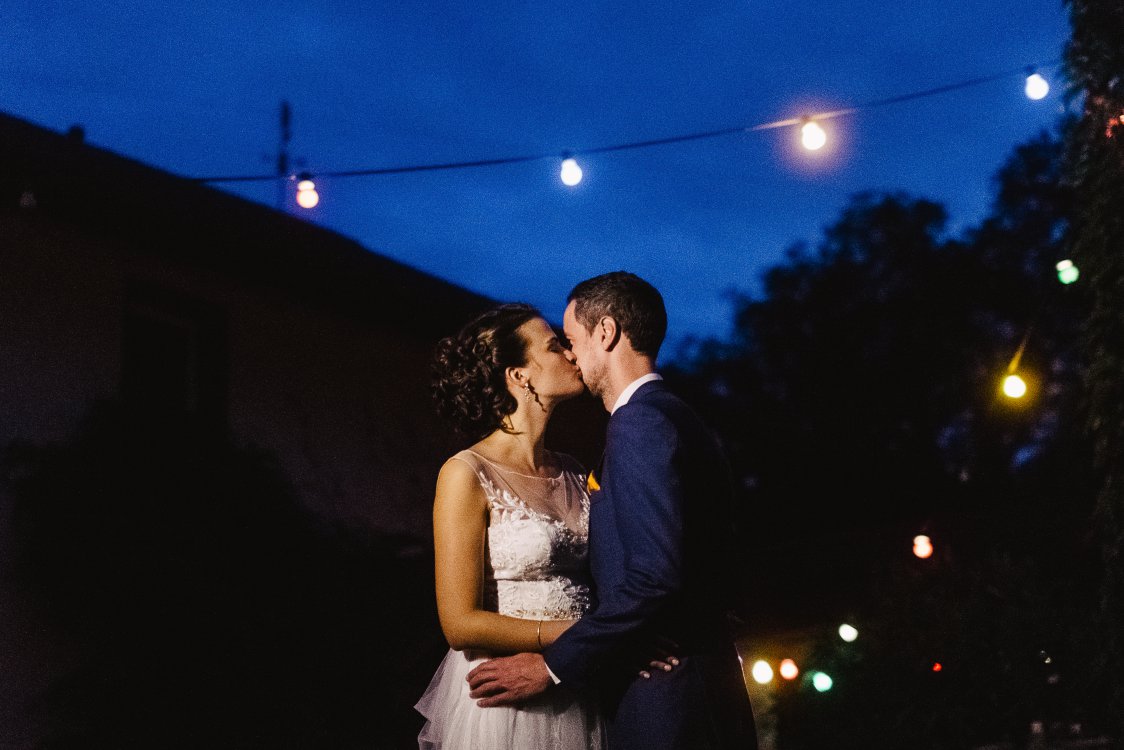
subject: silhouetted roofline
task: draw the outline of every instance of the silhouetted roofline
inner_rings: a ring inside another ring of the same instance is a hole
[[[274,287],[296,301],[337,310],[355,318],[399,326],[425,337],[444,335],[495,301],[376,253],[339,234],[254,202],[218,190],[0,112],[0,213],[27,210],[108,238],[126,239],[132,248],[224,275],[252,287]],[[25,191],[35,195],[35,209],[20,209],[20,198]]]

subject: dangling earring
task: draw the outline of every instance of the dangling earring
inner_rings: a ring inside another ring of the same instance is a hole
[[[525,398],[529,401],[534,400],[539,405],[543,412],[547,411],[539,398],[537,393],[529,382],[528,382],[523,385]]]

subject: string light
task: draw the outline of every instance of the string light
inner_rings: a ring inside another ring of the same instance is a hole
[[[839,635],[842,640],[849,643],[855,641],[858,636],[858,630],[850,624],[844,624],[839,627],[838,632]]]
[[[296,201],[302,208],[311,209],[318,205],[319,201],[319,195],[315,188],[315,184],[308,174],[301,174],[297,187]]]
[[[575,159],[571,157],[567,157],[561,162],[560,177],[561,181],[566,185],[570,187],[578,185],[583,179],[583,171]]]
[[[790,658],[786,658],[779,664],[779,673],[782,678],[786,680],[793,680],[799,673],[799,669],[795,662]]]
[[[823,128],[817,123],[813,121],[808,121],[803,124],[801,128],[801,142],[804,148],[808,150],[813,151],[820,149],[826,144],[827,136]]]
[[[1058,280],[1064,285],[1068,285],[1077,281],[1079,277],[1079,270],[1071,260],[1066,259],[1061,261],[1056,264],[1056,268]]]
[[[816,150],[826,145],[826,134],[819,122],[830,119],[977,86],[1008,78],[1015,74],[1026,75],[1026,71],[1058,65],[1057,59],[1046,63],[964,80],[928,89],[871,101],[840,110],[816,113],[802,118],[788,118],[747,126],[729,127],[708,131],[592,148],[581,151],[587,154],[614,152],[787,127],[800,127],[802,143],[806,149]],[[526,155],[467,161],[414,165],[327,171],[317,172],[322,177],[349,177],[399,174],[495,166],[557,158],[556,153],[549,154]],[[197,177],[192,180],[203,183],[271,181],[279,178],[274,174]],[[572,187],[580,182],[581,170],[572,156],[568,156],[563,163],[563,182]],[[1035,72],[1031,77],[1038,76],[1048,89],[1045,79]]]
[[[1005,377],[1002,384],[1003,393],[1010,398],[1015,399],[1020,399],[1026,395],[1028,387],[1024,379],[1017,374],[1010,374]]]
[[[754,680],[759,684],[765,685],[772,681],[774,675],[773,670],[769,664],[763,660],[757,660],[754,664],[751,670],[751,674]]]
[[[831,677],[825,673],[821,672],[815,672],[812,676],[813,687],[819,692],[823,693],[829,691],[833,686],[833,681]]]
[[[916,535],[913,540],[913,554],[920,559],[926,559],[932,556],[934,549],[930,537],[923,535]]]
[[[1049,92],[1050,87],[1046,79],[1032,68],[1027,76],[1025,84],[1025,93],[1028,98],[1036,101],[1045,98]]]

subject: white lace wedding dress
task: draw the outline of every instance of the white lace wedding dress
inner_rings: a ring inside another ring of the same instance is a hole
[[[581,617],[589,606],[587,563],[589,499],[580,467],[569,457],[552,453],[559,470],[554,478],[518,474],[466,449],[454,457],[473,467],[490,505],[484,588],[484,608],[506,615],[526,619],[575,619]],[[568,693],[561,685],[517,707],[480,708],[468,694],[467,673],[487,657],[483,653],[449,651],[416,708],[428,720],[419,736],[420,750],[601,750],[604,746],[602,726],[591,700]]]

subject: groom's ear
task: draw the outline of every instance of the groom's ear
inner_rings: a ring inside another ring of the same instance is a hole
[[[597,324],[596,333],[598,342],[603,350],[608,351],[612,351],[616,346],[620,339],[620,330],[616,320],[609,316],[603,316]]]

